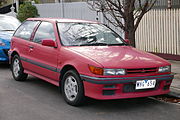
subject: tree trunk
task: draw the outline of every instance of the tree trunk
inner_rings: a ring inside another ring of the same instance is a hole
[[[125,21],[125,39],[129,39],[131,43],[132,46],[135,47],[136,47],[135,42],[135,30],[134,19],[133,14],[130,14]]]
[[[135,40],[135,34],[134,30],[129,30],[127,36],[128,38],[126,39],[129,39],[132,46],[135,47],[136,47]]]
[[[132,46],[135,47],[136,47],[135,42],[135,31],[134,20],[133,13],[129,15],[128,20],[129,18],[127,25],[128,23],[127,28],[128,28],[127,31],[128,34],[127,35],[128,38],[126,39],[129,39],[131,43]]]
[[[124,19],[125,25],[125,36],[126,34],[125,39],[129,39],[129,41],[130,41],[132,46],[135,47],[136,47],[135,42],[135,29],[134,20],[133,9],[135,9],[134,6],[134,4],[130,4],[131,1],[130,0],[126,0],[124,4],[125,8],[125,12],[124,10],[125,15]]]

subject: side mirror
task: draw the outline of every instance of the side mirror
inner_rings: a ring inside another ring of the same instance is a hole
[[[44,46],[47,46],[56,48],[57,46],[54,40],[42,40],[42,43],[40,43]]]
[[[130,44],[132,43],[128,40],[130,39],[125,39],[124,42],[128,44]]]

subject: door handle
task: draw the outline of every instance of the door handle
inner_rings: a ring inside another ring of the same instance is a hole
[[[29,46],[29,52],[32,52],[34,48],[34,46],[30,45]]]
[[[29,48],[32,49],[35,47],[30,45]]]

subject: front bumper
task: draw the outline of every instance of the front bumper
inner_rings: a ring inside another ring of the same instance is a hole
[[[172,81],[174,77],[175,76],[171,74],[167,74],[165,75],[146,76],[142,77],[131,77],[113,78],[101,78],[93,77],[82,75],[80,75],[81,79],[83,80],[85,92],[85,96],[87,96],[96,99],[103,100],[114,99],[131,98],[142,97],[153,96],[157,95],[164,94],[168,93],[170,91],[169,89]],[[135,84],[137,80],[149,80],[152,79],[156,79],[156,84],[155,88],[138,90],[135,89]]]

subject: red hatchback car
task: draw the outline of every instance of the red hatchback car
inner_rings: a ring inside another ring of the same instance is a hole
[[[12,38],[11,47],[9,54],[11,65],[12,74],[15,80],[20,81],[26,80],[28,74],[35,76],[60,87],[65,100],[68,104],[76,106],[82,104],[86,97],[102,100],[142,97],[164,94],[168,93],[172,80],[174,76],[171,73],[171,65],[166,60],[146,52],[138,50],[128,45],[120,36],[104,25],[96,22],[80,20],[64,19],[40,18],[30,18],[25,21],[16,31]]]

